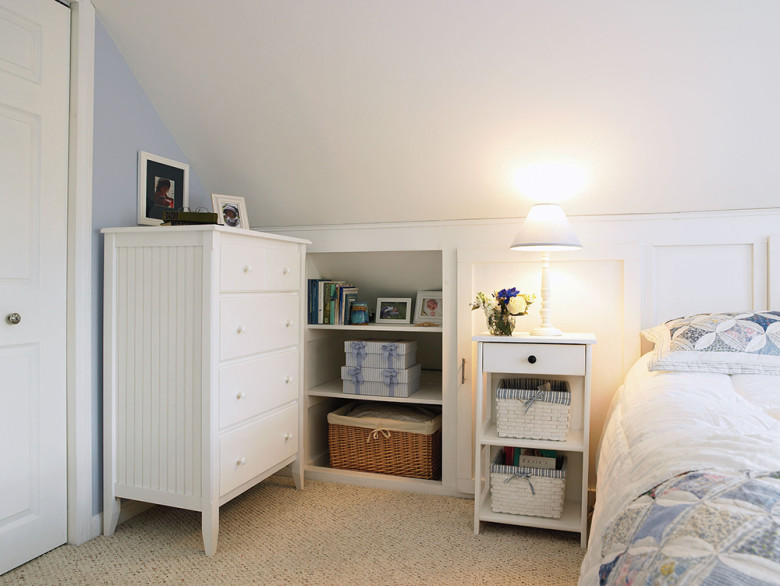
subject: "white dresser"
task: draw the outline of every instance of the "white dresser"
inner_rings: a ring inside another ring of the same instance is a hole
[[[302,461],[298,458],[302,425],[302,326],[305,322],[303,287],[306,240],[212,225],[105,229],[104,357],[104,534],[114,533],[122,498],[200,511],[206,555],[214,554],[217,546],[219,506],[292,462],[296,488],[303,488]]]

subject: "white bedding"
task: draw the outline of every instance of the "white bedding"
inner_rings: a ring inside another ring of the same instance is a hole
[[[765,471],[780,471],[780,376],[707,374],[680,372],[651,372],[647,370],[649,354],[642,357],[631,369],[613,401],[602,438],[597,471],[597,498],[587,555],[583,563],[580,586],[599,584],[598,574],[601,558],[603,532],[612,519],[638,496],[675,475],[693,470],[718,469]]]

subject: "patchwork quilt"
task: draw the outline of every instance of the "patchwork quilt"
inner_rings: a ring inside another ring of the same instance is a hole
[[[652,355],[647,353],[632,367],[612,402],[599,446],[596,500],[586,554],[580,573],[579,586],[620,585],[754,586],[780,583],[780,422],[780,376],[774,375],[650,371],[648,365]]]
[[[607,526],[601,545],[601,564],[599,570],[599,584],[607,586],[622,584],[644,585],[683,584],[759,586],[777,584],[780,579],[780,472],[758,474],[701,470],[679,475],[659,485],[640,496]]]

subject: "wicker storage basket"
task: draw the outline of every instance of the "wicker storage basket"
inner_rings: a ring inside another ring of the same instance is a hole
[[[571,395],[567,381],[520,378],[518,379],[502,379],[496,392],[497,432],[500,437],[506,437],[562,441],[566,439],[570,421]]]
[[[561,470],[552,470],[502,465],[504,458],[503,451],[499,451],[491,464],[490,481],[492,500],[492,511],[497,512],[558,519],[562,516],[565,500],[566,459],[564,456]]]
[[[330,461],[331,467],[394,475],[415,478],[437,480],[441,479],[441,415],[433,415],[429,421],[423,424],[398,421],[388,418],[360,418],[350,417],[349,413],[359,403],[352,402],[328,414],[328,430]],[[418,429],[423,432],[408,431]]]

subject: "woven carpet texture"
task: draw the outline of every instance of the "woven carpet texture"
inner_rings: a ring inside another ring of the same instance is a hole
[[[159,505],[119,525],[113,537],[100,536],[80,546],[64,545],[1,576],[0,585],[121,584],[307,584],[370,585],[478,584],[483,585],[575,585],[585,550],[579,547],[579,535],[483,522],[480,536],[473,533],[473,500],[418,494],[306,480],[304,491],[296,491],[290,476],[275,475],[221,507],[218,549],[213,558],[204,556],[199,513]]]

